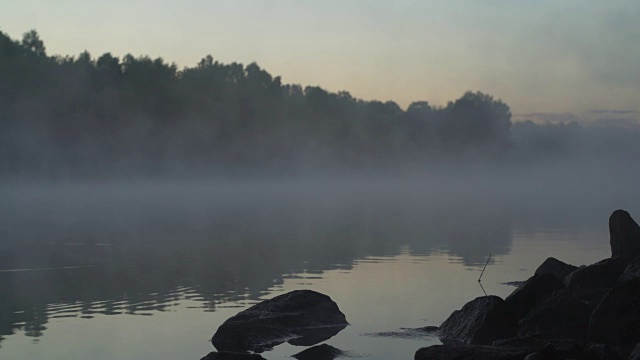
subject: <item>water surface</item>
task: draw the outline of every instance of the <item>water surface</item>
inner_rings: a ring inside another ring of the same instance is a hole
[[[332,296],[352,324],[325,343],[370,359],[411,358],[418,348],[438,343],[437,338],[409,334],[400,329],[439,324],[453,311],[484,292],[505,297],[515,288],[503,283],[527,279],[549,255],[577,265],[595,262],[609,255],[607,217],[614,208],[626,206],[633,213],[633,198],[600,197],[592,203],[576,202],[586,194],[579,192],[542,199],[518,194],[516,189],[476,188],[451,184],[436,191],[414,186],[355,181],[346,185],[328,182],[302,185],[284,182],[255,186],[249,183],[131,184],[21,185],[4,188],[0,227],[0,358],[4,359],[111,359],[118,358],[199,359],[214,349],[207,340],[224,320],[252,304],[294,289],[312,289]],[[283,359],[305,349],[285,344],[262,354],[267,359]],[[490,253],[491,259],[483,276],[483,290],[476,281]]]

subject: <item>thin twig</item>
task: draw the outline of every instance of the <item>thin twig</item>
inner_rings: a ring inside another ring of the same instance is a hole
[[[490,253],[488,260],[487,258],[487,262],[486,262],[482,271],[478,280],[478,282],[481,282],[481,279],[484,272],[491,258],[492,253],[491,255]]]
[[[485,296],[487,296],[487,294],[483,286],[482,285],[482,284],[479,280],[479,284]]]

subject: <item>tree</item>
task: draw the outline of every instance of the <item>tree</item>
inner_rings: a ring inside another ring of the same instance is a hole
[[[37,56],[42,57],[46,56],[46,53],[44,43],[40,38],[36,30],[33,29],[23,34],[22,46],[32,52]]]
[[[485,149],[501,147],[507,144],[511,122],[511,113],[509,107],[500,100],[495,100],[492,96],[479,92],[467,92],[459,99],[448,104],[444,111],[444,118],[440,124],[438,131],[441,138],[446,147],[456,149],[472,148],[477,149]]]

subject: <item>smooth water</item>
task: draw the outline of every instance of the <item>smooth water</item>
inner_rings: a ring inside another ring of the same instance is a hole
[[[549,255],[576,265],[594,262],[609,256],[607,217],[614,208],[625,207],[633,214],[636,198],[593,196],[594,202],[583,201],[590,191],[541,198],[538,194],[520,193],[518,189],[469,187],[453,184],[436,189],[408,184],[354,181],[348,184],[325,182],[301,185],[293,182],[265,184],[234,183],[46,185],[6,186],[0,206],[0,359],[199,359],[214,349],[208,340],[223,321],[248,306],[293,289],[312,289],[333,297],[351,325],[326,342],[353,355],[374,359],[411,359],[418,348],[439,343],[438,339],[400,330],[439,324],[454,310],[485,292],[505,297],[515,288],[504,283],[526,279]],[[287,358],[305,348],[284,344],[262,354],[267,359]],[[488,255],[492,254],[480,287],[477,281]]]

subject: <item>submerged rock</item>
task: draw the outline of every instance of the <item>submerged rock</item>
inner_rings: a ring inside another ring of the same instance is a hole
[[[614,287],[603,299],[591,316],[589,323],[589,339],[594,342],[605,343],[625,356],[629,354],[640,340],[640,277]]]
[[[552,257],[548,257],[536,270],[534,275],[546,274],[550,274],[555,276],[558,280],[563,281],[569,274],[578,269],[578,267],[565,263],[559,260]]]
[[[562,282],[553,275],[551,274],[538,274],[528,279],[524,284],[519,287],[508,296],[505,301],[511,308],[515,316],[519,319],[526,315],[536,304],[546,296],[558,290],[565,288]]]
[[[635,255],[640,255],[640,227],[632,218],[629,213],[623,210],[617,210],[612,213],[609,219],[610,245],[611,247],[612,257]]]
[[[200,360],[265,360],[263,357],[257,354],[244,353],[230,352],[211,352]]]
[[[529,350],[524,348],[515,348],[491,346],[479,345],[436,345],[419,349],[415,354],[414,359],[417,360],[522,360],[529,354]]]
[[[534,336],[549,339],[555,338],[560,339],[572,339],[583,342],[586,342],[589,319],[591,313],[588,307],[583,303],[574,299],[569,291],[565,290],[559,290],[547,296],[539,303],[522,319],[518,323],[518,335],[522,337],[529,336]]]
[[[468,344],[488,345],[499,339],[509,338],[515,336],[517,320],[504,300],[496,296],[479,297],[465,304],[462,309],[454,311],[443,323],[439,329],[439,337],[444,343],[451,342],[456,342]]]
[[[327,344],[321,344],[307,349],[296,354],[291,357],[301,360],[331,360],[343,356],[347,356],[347,354],[341,350]]]
[[[403,338],[407,339],[426,338],[433,337],[438,335],[439,328],[435,326],[427,326],[419,328],[402,328],[398,330],[392,331],[375,332],[365,333],[362,335],[369,336],[382,337]]]
[[[211,340],[214,346],[220,351],[246,351],[261,352],[284,342],[301,346],[311,346],[330,338],[343,329],[348,325],[345,316],[329,296],[310,290],[297,290],[266,300],[243,311],[225,321],[218,329]]]

